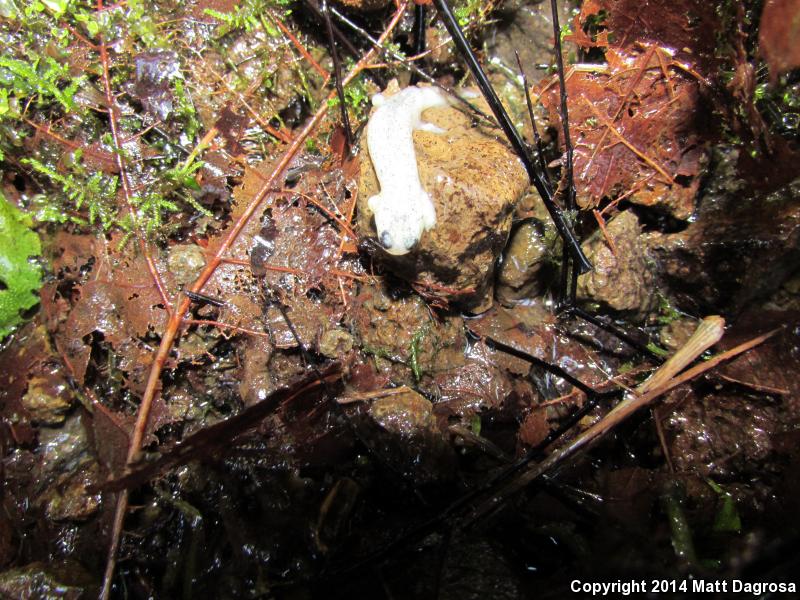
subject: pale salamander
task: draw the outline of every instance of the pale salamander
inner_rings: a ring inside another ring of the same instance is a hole
[[[434,227],[436,223],[436,211],[429,194],[423,189],[419,175],[412,137],[412,130],[420,129],[436,133],[444,133],[439,127],[421,120],[421,113],[429,108],[448,106],[447,96],[439,88],[410,86],[387,98],[377,93],[371,100],[377,108],[368,123],[367,141],[370,155],[380,186],[380,192],[368,199],[368,206],[373,212],[378,239],[387,252],[394,255],[405,255],[419,240],[423,232]]]

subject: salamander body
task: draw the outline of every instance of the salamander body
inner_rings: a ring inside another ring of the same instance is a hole
[[[377,107],[368,124],[367,141],[370,155],[380,186],[380,192],[368,199],[368,206],[373,211],[378,240],[388,253],[396,255],[406,254],[419,240],[423,232],[434,227],[436,223],[435,207],[429,195],[423,188],[420,180],[412,136],[413,129],[421,129],[436,133],[444,133],[440,128],[421,120],[421,113],[429,108],[448,106],[448,99],[438,88],[410,86],[387,98],[378,93],[371,101]]]

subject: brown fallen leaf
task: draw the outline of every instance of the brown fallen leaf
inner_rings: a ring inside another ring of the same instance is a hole
[[[759,32],[759,49],[769,67],[770,82],[775,83],[780,75],[794,69],[800,67],[800,19],[800,0],[766,0],[761,17]]]

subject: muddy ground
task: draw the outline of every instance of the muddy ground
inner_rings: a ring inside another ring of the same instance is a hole
[[[335,58],[317,2],[199,0],[187,3],[130,1],[116,4],[0,2],[0,238],[0,435],[3,481],[0,517],[0,596],[15,598],[346,598],[547,598],[567,595],[571,581],[688,579],[797,583],[800,400],[800,55],[792,44],[800,12],[795,3],[595,0],[559,6],[576,209],[569,219],[594,270],[572,279],[558,232],[525,168],[476,89],[435,8],[376,1],[331,3]],[[527,0],[480,2],[452,2],[470,44],[526,144],[546,191],[568,206],[570,181],[550,4]],[[406,255],[392,257],[382,249],[368,201],[380,187],[366,142],[371,97],[397,79],[397,90],[427,78],[467,98],[424,114],[441,131],[413,133],[421,183],[431,193],[439,220]],[[578,438],[685,344],[703,317],[722,315],[726,333],[697,363],[771,331],[771,338],[667,392],[591,445],[520,486],[539,462]]]

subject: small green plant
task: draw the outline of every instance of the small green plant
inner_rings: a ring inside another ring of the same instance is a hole
[[[292,0],[246,0],[230,12],[222,12],[208,8],[204,9],[205,14],[214,17],[224,24],[216,31],[220,37],[236,29],[240,29],[249,32],[261,25],[265,27],[269,35],[278,35],[279,31],[262,20],[262,16],[271,8],[285,8],[292,4]]]
[[[421,351],[421,343],[428,334],[430,330],[430,323],[425,323],[413,336],[410,344],[409,353],[409,365],[416,381],[419,382],[423,373],[419,360]]]
[[[117,176],[108,176],[98,171],[82,178],[78,173],[67,172],[63,174],[33,158],[26,158],[21,160],[23,164],[31,167],[33,171],[48,178],[54,183],[59,186],[67,201],[63,207],[51,199],[44,197],[35,202],[35,216],[38,221],[63,223],[68,221],[82,225],[86,224],[93,225],[99,223],[105,232],[116,222],[116,212],[114,205],[117,190],[118,180]],[[86,213],[85,219],[80,215]]]
[[[24,106],[26,98],[35,97],[38,105],[44,105],[54,101],[61,105],[66,112],[74,111],[76,107],[74,99],[76,93],[84,77],[70,77],[67,66],[48,56],[38,57],[29,62],[5,56],[0,56],[0,87],[3,91],[4,100],[0,101],[0,116],[19,116],[18,112],[20,107]]]
[[[483,6],[484,3],[480,0],[466,0],[463,4],[455,7],[454,14],[460,26],[464,28],[471,24],[473,21],[480,20],[482,16]]]
[[[41,268],[32,260],[41,253],[41,245],[37,234],[31,230],[32,219],[6,200],[0,192],[0,341],[9,335],[24,319],[24,312],[34,307],[40,301],[37,293],[41,285]]]

